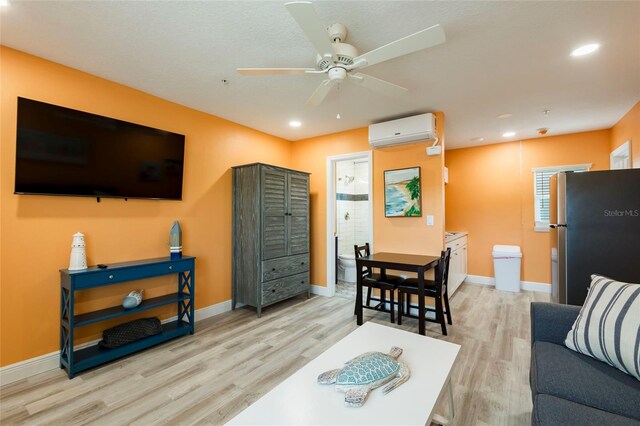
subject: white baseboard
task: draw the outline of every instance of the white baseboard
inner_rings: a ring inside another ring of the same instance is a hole
[[[551,285],[547,283],[543,283],[527,281],[521,281],[521,290],[528,291],[546,293],[551,294]],[[472,275],[467,275],[465,282],[482,285],[495,286],[495,278],[491,277]]]
[[[484,285],[495,286],[495,278],[491,277],[472,275],[467,275],[467,276],[464,281],[469,283],[476,284]]]
[[[311,293],[314,294],[326,297],[330,297],[333,296],[332,292],[330,291],[328,287],[326,287],[315,285],[311,285]]]
[[[51,353],[36,357],[0,368],[0,385],[6,385],[38,374],[56,369],[60,367],[59,358],[59,350]]]
[[[0,368],[0,385],[6,385],[38,374],[60,368],[59,351],[53,352],[12,364]],[[227,312],[231,310],[231,299],[217,304],[195,310],[195,318],[196,322]],[[74,350],[78,350],[90,346],[97,344],[101,339],[98,339],[74,346]],[[163,323],[169,322],[175,320],[177,316],[162,320]]]
[[[551,292],[551,284],[526,281],[521,281],[521,288],[526,291],[528,291],[546,293],[550,294]]]
[[[231,311],[232,300],[228,300],[223,302],[222,302],[202,308],[195,310],[195,322],[200,321],[217,315]],[[237,307],[245,306],[242,304],[237,304]],[[175,316],[172,320],[177,318]]]

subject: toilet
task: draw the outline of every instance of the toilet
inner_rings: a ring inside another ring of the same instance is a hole
[[[338,257],[338,279],[345,282],[356,283],[356,269],[355,254],[340,254]]]

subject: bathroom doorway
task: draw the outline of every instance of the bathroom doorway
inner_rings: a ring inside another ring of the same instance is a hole
[[[330,157],[327,158],[327,286],[328,294],[349,298],[355,298],[355,272],[354,245],[362,245],[368,241],[373,250],[373,223],[372,182],[372,151]]]

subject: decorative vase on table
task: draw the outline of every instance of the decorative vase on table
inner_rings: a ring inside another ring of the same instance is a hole
[[[85,245],[84,234],[78,232],[73,235],[72,248],[70,256],[70,261],[68,270],[73,271],[78,270],[82,270],[87,269],[86,250]]]
[[[182,240],[181,229],[178,221],[176,220],[173,225],[170,231],[170,259],[177,259],[181,258],[182,254]]]

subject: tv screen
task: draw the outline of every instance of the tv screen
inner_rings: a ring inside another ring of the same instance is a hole
[[[15,185],[15,194],[65,195],[73,196],[161,199],[181,200],[182,196],[184,149],[184,135],[174,133],[24,98],[18,98]]]

